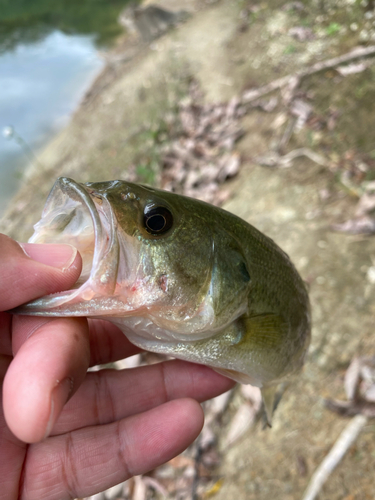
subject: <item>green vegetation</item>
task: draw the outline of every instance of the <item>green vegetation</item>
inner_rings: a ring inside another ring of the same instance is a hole
[[[339,32],[341,28],[340,24],[339,24],[335,22],[331,22],[327,28],[326,27],[326,32],[328,36],[332,36]]]
[[[122,32],[117,20],[118,16],[129,0],[79,0],[56,0],[52,2],[48,0],[0,0],[0,52],[14,48],[19,42],[33,42],[41,39],[53,30],[58,29],[67,34],[75,34],[94,35],[97,45],[103,46],[109,43]]]
[[[289,44],[284,50],[284,54],[286,55],[295,53],[297,51],[297,47],[293,44]]]

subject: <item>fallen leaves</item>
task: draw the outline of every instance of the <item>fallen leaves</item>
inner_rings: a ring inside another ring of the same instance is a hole
[[[362,190],[358,192],[359,200],[355,209],[355,217],[340,224],[336,224],[332,225],[332,229],[336,231],[349,233],[352,234],[369,234],[367,235],[375,234],[375,181],[362,184]],[[357,194],[358,191],[354,193]]]
[[[364,216],[362,217],[348,220],[340,224],[334,224],[330,227],[334,230],[338,232],[343,232],[356,235],[363,234],[372,235],[370,234],[375,234],[375,219],[368,216]]]
[[[255,423],[262,406],[262,396],[259,388],[248,385],[241,385],[241,394],[245,400],[239,407],[231,420],[227,434],[224,441],[225,445],[229,447],[241,438]]]
[[[349,416],[360,414],[370,418],[375,418],[375,357],[355,357],[352,361],[346,372],[344,381],[345,391],[348,399],[347,401],[329,400],[326,401],[326,406],[331,410],[342,415]]]
[[[351,219],[331,225],[332,230],[354,234],[375,234],[375,219],[372,214],[375,206],[375,189],[366,187],[375,172],[375,159],[369,154],[348,150],[341,156],[334,152],[321,154],[308,147],[301,147],[285,153],[292,135],[306,127],[315,132],[312,136],[315,145],[319,134],[322,139],[325,131],[333,132],[343,111],[330,107],[324,115],[317,114],[312,103],[313,93],[303,91],[298,87],[304,78],[326,70],[333,70],[343,78],[365,70],[371,64],[363,58],[375,55],[375,46],[356,48],[344,55],[316,63],[294,74],[285,76],[258,88],[245,90],[241,95],[232,97],[228,102],[214,103],[206,101],[197,81],[191,80],[187,96],[177,102],[175,112],[166,116],[159,130],[149,130],[157,144],[157,153],[148,153],[130,173],[130,180],[153,183],[156,174],[158,185],[167,190],[199,199],[219,206],[229,198],[229,191],[222,188],[224,183],[238,174],[243,159],[235,146],[244,133],[241,123],[241,118],[256,108],[268,113],[279,111],[271,126],[273,135],[277,138],[270,150],[253,159],[258,163],[267,167],[282,168],[291,167],[296,158],[304,156],[332,172],[347,193],[357,197],[359,201],[355,216]],[[290,35],[302,40],[312,35],[301,26],[290,29]]]
[[[163,153],[162,157],[161,184],[162,188],[178,193],[183,194],[215,204],[222,204],[228,196],[228,193],[220,192],[220,187],[226,180],[235,176],[239,171],[241,160],[239,153],[235,151],[235,144],[243,136],[243,131],[239,123],[239,119],[245,112],[238,98],[234,97],[227,103],[203,103],[202,96],[197,83],[193,81],[190,86],[189,95],[179,103],[176,124],[177,132]]]

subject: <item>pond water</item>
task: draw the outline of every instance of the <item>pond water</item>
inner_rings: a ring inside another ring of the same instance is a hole
[[[20,183],[24,168],[32,162],[37,163],[38,152],[67,122],[93,80],[100,71],[104,64],[97,47],[108,46],[120,30],[117,20],[119,12],[127,2],[123,0],[105,0],[74,2],[57,0],[53,2],[16,0],[11,2],[0,0],[0,218]]]
[[[39,149],[59,130],[64,126],[93,78],[103,65],[96,51],[92,38],[88,36],[67,36],[56,30],[40,42],[26,45],[21,43],[15,50],[0,55],[0,128],[3,132],[0,138],[0,212],[4,209],[10,198],[17,189],[23,169],[27,163],[34,161],[33,154],[37,157]],[[13,137],[9,127],[13,127],[14,132]]]

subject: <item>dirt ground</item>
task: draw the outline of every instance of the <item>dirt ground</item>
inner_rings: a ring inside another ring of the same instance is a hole
[[[199,498],[269,500],[270,498],[292,500],[301,498],[314,470],[322,461],[348,422],[348,418],[329,411],[324,404],[325,399],[345,399],[343,374],[354,356],[375,356],[375,241],[373,236],[347,234],[332,231],[331,226],[353,218],[363,183],[375,179],[375,66],[372,59],[366,60],[367,67],[344,76],[332,68],[304,78],[293,97],[311,105],[310,119],[303,122],[300,114],[295,121],[283,88],[266,97],[277,97],[274,108],[265,110],[264,103],[246,112],[240,123],[245,133],[235,146],[242,162],[238,176],[226,183],[230,197],[223,207],[237,214],[271,237],[289,254],[304,279],[309,283],[314,325],[310,353],[303,373],[285,393],[275,414],[272,429],[264,429],[258,420],[230,447],[226,439],[231,419],[243,402],[239,393],[231,401],[221,421],[217,442],[221,458],[209,481],[199,491]],[[201,85],[205,102],[225,102],[247,91],[316,63],[346,53],[361,43],[364,47],[375,43],[375,15],[372,2],[334,1],[288,2],[272,0],[252,3],[246,1],[190,2],[183,6],[192,12],[190,20],[147,46],[125,38],[108,57],[108,67],[95,83],[68,126],[38,155],[44,171],[30,165],[23,186],[0,223],[0,231],[24,241],[30,235],[53,182],[61,174],[84,182],[128,177],[129,166],[157,163],[163,149],[156,146],[153,134],[165,116],[176,112],[177,103],[185,96],[192,77]],[[358,438],[320,491],[319,500],[365,500],[375,498],[375,422],[369,419]],[[279,150],[282,155],[299,148],[309,148],[326,159],[324,166],[302,155],[284,168],[261,166],[260,158],[281,142],[292,119],[293,129]],[[156,492],[146,498],[163,498]],[[171,494],[168,498],[190,498]],[[294,123],[300,115],[301,127]]]

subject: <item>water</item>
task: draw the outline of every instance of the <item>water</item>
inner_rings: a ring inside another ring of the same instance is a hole
[[[9,2],[0,0],[0,218],[19,185],[23,170],[33,160],[33,151],[37,157],[40,150],[67,122],[93,80],[104,65],[97,48],[107,45],[122,31],[117,22],[117,17],[127,0],[80,0],[57,0],[53,2],[21,0]],[[9,126],[14,128],[16,136],[6,138],[2,132]],[[22,140],[27,144],[23,148],[19,144]],[[14,138],[22,138],[17,142]]]
[[[35,153],[59,130],[65,125],[91,81],[101,68],[103,64],[97,53],[92,37],[76,35],[68,36],[58,31],[54,31],[43,40],[33,44],[19,44],[15,50],[0,55],[0,128],[3,132],[5,127],[11,125],[19,136],[24,139]],[[2,134],[0,138],[0,213],[4,208],[17,188],[23,167],[30,161],[30,154],[13,139],[7,138]]]

